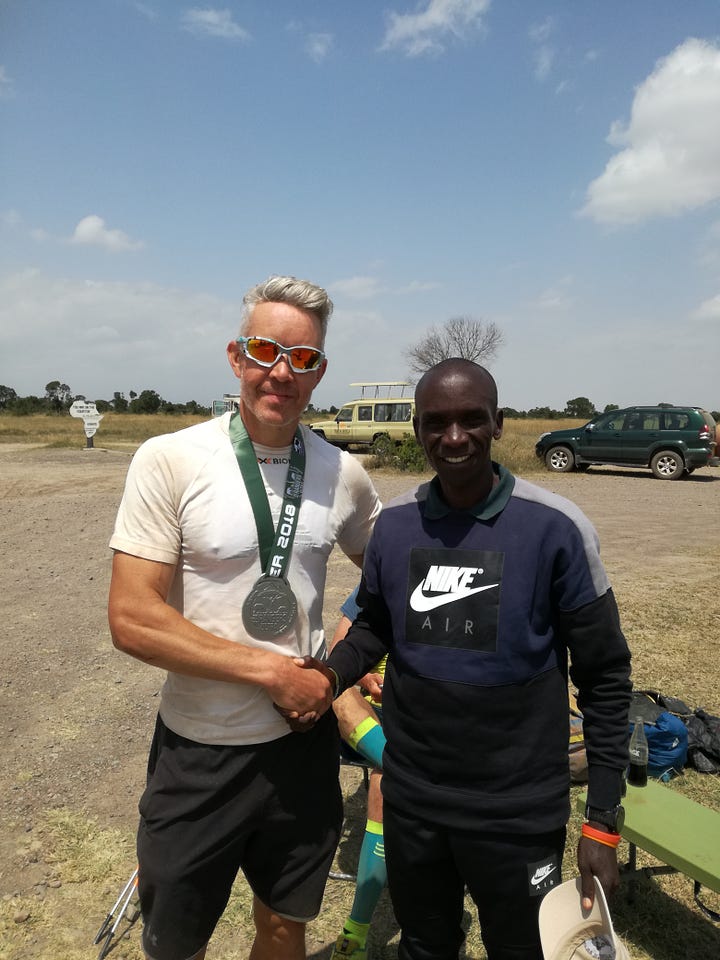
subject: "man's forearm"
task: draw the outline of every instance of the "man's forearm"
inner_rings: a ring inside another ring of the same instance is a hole
[[[274,702],[301,712],[325,710],[329,706],[332,696],[328,678],[317,671],[305,671],[290,658],[273,651],[245,644],[217,636],[195,625],[166,602],[172,568],[120,554],[114,558],[108,613],[112,639],[116,648],[150,665],[179,674],[233,683],[251,683],[263,688]]]
[[[387,652],[386,646],[372,631],[363,619],[361,614],[351,627],[344,639],[334,646],[326,663],[338,675],[340,693],[357,683]]]
[[[583,715],[583,728],[588,761],[588,794],[591,805],[605,810],[619,804],[622,788],[622,774],[628,763],[628,714],[632,688],[630,677],[630,653],[621,630],[614,597],[611,591],[583,609],[562,615],[561,621],[572,657],[571,676],[579,692],[578,705]]]

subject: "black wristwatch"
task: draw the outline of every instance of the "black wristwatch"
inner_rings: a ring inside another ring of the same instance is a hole
[[[603,824],[612,832],[621,834],[625,819],[625,812],[624,807],[620,804],[610,809],[601,809],[593,807],[588,804],[585,808],[584,816],[586,821],[592,821]]]

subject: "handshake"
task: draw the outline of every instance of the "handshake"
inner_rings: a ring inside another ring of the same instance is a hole
[[[307,656],[289,659],[290,671],[281,691],[273,697],[273,704],[275,708],[286,721],[293,732],[308,732],[331,705],[333,700],[339,693],[339,681],[336,673],[323,662],[314,657]]]

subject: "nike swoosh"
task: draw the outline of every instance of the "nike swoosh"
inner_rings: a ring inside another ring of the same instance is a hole
[[[422,593],[423,583],[422,581],[415,589],[410,599],[410,605],[413,610],[417,612],[426,612],[437,608],[443,605],[457,601],[494,587],[498,586],[499,583],[491,584],[475,588],[467,588],[454,593],[445,594],[434,597],[427,597]]]
[[[538,885],[544,881],[557,867],[552,867],[552,868],[538,877],[534,875],[531,879],[531,884]]]

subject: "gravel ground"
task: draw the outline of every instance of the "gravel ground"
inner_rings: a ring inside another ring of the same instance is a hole
[[[0,574],[0,622],[2,626],[2,718],[4,762],[0,774],[0,898],[22,897],[31,891],[48,900],[62,896],[51,865],[44,861],[40,842],[33,853],[33,832],[48,809],[61,808],[84,812],[102,827],[134,832],[137,805],[162,674],[112,650],[105,611],[110,569],[108,542],[131,453],[100,449],[74,450],[5,445],[0,447],[0,543],[4,560]],[[707,468],[680,482],[657,482],[649,472],[598,468],[583,474],[539,475],[529,478],[578,502],[599,529],[606,563],[622,605],[623,592],[670,581],[678,566],[692,566],[695,557],[719,556],[717,519],[720,514],[720,471]],[[336,552],[331,559],[326,596],[326,629],[333,631],[338,607],[356,581],[356,569]],[[379,492],[385,502],[417,481],[412,476],[372,473]],[[51,956],[36,931],[35,946],[1,956]],[[717,603],[707,606],[718,633]],[[314,956],[326,956],[321,931]],[[674,694],[683,695],[682,679],[677,676]],[[711,712],[720,713],[720,703],[705,702]],[[76,956],[95,956],[90,949]],[[76,915],[66,925],[79,923]]]

